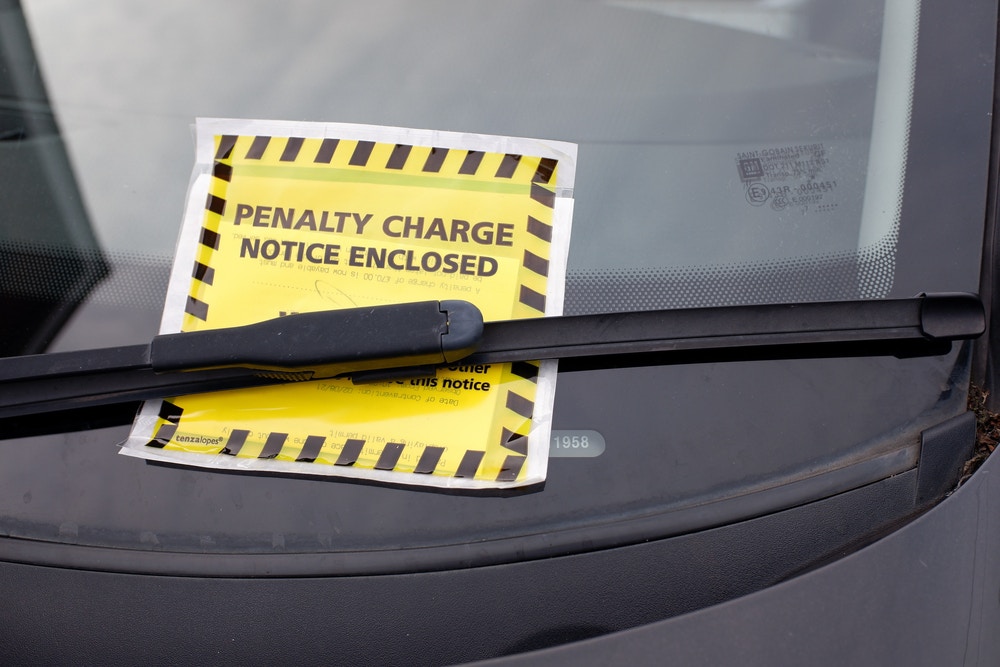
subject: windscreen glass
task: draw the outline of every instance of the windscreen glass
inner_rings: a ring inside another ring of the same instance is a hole
[[[111,2],[85,8],[53,0],[24,3],[40,68],[100,247],[139,270],[169,261],[174,245],[193,152],[190,125],[195,116],[330,120],[570,140],[580,144],[568,312],[801,299],[886,295],[892,278],[917,39],[918,2],[823,2],[819,0],[691,2],[683,0],[588,2],[425,3],[418,9],[401,2],[335,3],[294,2],[281,8],[213,2],[143,7]]]
[[[280,3],[5,0],[0,3],[0,181],[0,303],[24,314],[4,320],[1,355],[147,342],[156,331],[194,155],[193,118],[218,117],[350,122],[551,139],[579,144],[566,298],[566,314],[790,301],[912,296],[920,291],[977,290],[981,220],[967,214],[983,207],[985,177],[991,68],[949,45],[988,42],[988,26],[966,25],[961,37],[930,16],[943,4],[913,0],[694,0],[343,2],[296,0]],[[773,486],[869,457],[897,456],[892,465],[912,464],[918,428],[961,406],[969,356],[959,349],[944,358],[827,360],[616,369],[563,374],[558,381],[554,426],[562,444],[601,442],[600,455],[554,457],[545,489],[513,497],[464,497],[328,481],[232,475],[143,464],[115,454],[127,430],[114,428],[0,441],[0,534],[76,544],[204,553],[364,551],[502,539],[673,511]],[[928,182],[945,186],[952,245],[943,249],[925,232],[942,226],[915,197],[929,196]],[[944,106],[935,92],[954,71],[983,73]],[[926,128],[956,133],[946,141]]]

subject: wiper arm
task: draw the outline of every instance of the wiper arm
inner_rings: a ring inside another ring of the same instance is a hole
[[[654,363],[689,363],[752,358],[785,358],[890,354],[905,356],[947,353],[953,340],[974,338],[985,330],[985,315],[978,297],[968,294],[924,295],[910,299],[738,306],[583,315],[483,323],[479,309],[465,301],[437,301],[300,314],[238,328],[157,336],[147,345],[0,358],[0,419],[156,398],[346,375],[360,381],[427,375],[440,366],[552,359],[575,360],[561,365],[561,370]]]
[[[295,314],[247,326],[155,336],[151,344],[0,358],[0,419],[33,414],[156,398],[332,377],[347,374],[398,368],[433,367],[456,361],[468,355],[479,342],[483,328],[482,314],[473,304],[463,301],[422,302]]]

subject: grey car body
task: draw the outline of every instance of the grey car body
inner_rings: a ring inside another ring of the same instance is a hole
[[[136,406],[4,422],[0,476],[0,578],[11,603],[0,614],[0,650],[9,662],[297,662],[441,664],[491,660],[496,664],[995,664],[1000,657],[1000,528],[995,456],[957,486],[975,439],[975,420],[967,405],[970,384],[995,386],[990,333],[940,356],[749,360],[673,365],[613,358],[560,373],[554,416],[556,433],[599,432],[607,446],[599,457],[553,457],[543,488],[484,496],[280,476],[239,475],[144,464],[115,454]],[[88,3],[87,8],[29,1],[0,3],[4,197],[0,245],[6,355],[139,343],[154,336],[192,157],[189,124],[196,115],[348,121],[559,139],[580,143],[566,305],[567,314],[780,302],[903,298],[926,292],[979,292],[992,318],[996,172],[992,153],[997,10],[995,3],[735,2],[293,3],[286,5]]]

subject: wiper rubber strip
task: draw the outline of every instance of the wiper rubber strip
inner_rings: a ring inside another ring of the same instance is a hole
[[[656,364],[695,363],[753,359],[882,355],[911,356],[947,353],[952,341],[978,337],[985,329],[985,314],[978,296],[970,294],[930,294],[907,299],[757,305],[592,314],[483,323],[481,312],[471,303],[453,300],[400,304],[298,314],[241,327],[155,336],[151,344],[0,358],[0,419],[148,399],[348,375],[357,382],[422,376],[449,365],[562,359],[561,370]]]

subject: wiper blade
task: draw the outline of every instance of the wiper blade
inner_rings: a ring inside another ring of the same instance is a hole
[[[482,342],[463,363],[479,363],[557,358],[562,359],[628,355],[654,354],[656,364],[726,361],[737,358],[776,359],[807,357],[894,355],[903,357],[944,354],[949,350],[951,341],[975,338],[985,331],[985,312],[978,296],[964,293],[925,294],[908,299],[774,304],[630,312],[487,323]]]
[[[347,375],[360,382],[428,374],[436,368],[457,363],[478,364],[563,358],[562,370],[656,363],[689,363],[743,359],[878,355],[912,356],[947,353],[953,340],[974,338],[985,330],[985,315],[979,297],[968,294],[938,294],[908,299],[759,305],[596,314],[483,323],[479,309],[465,301],[424,302],[293,315],[246,327],[157,336],[147,345],[0,358],[0,419],[155,398]]]

